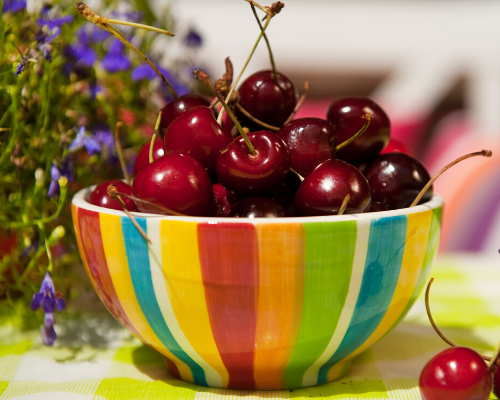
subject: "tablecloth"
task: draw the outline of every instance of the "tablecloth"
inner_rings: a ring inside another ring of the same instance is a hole
[[[103,400],[168,399],[179,400],[334,399],[403,399],[408,400],[419,399],[418,378],[421,370],[427,361],[447,346],[437,335],[429,324],[422,295],[402,323],[371,348],[356,358],[350,373],[338,381],[311,388],[275,391],[243,391],[206,388],[183,382],[168,374],[161,357],[130,335],[106,314],[98,313],[67,319],[57,325],[59,339],[53,347],[43,347],[38,330],[21,331],[10,325],[0,327],[0,399]],[[447,254],[438,256],[431,275],[436,278],[431,291],[431,306],[436,323],[450,339],[460,345],[470,347],[483,354],[492,354],[500,339],[500,255]]]

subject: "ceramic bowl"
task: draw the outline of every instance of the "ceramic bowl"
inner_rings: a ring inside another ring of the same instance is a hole
[[[347,373],[353,358],[371,346],[400,322],[419,295],[428,278],[431,265],[438,249],[443,201],[438,194],[425,204],[413,208],[374,213],[321,217],[253,219],[179,217],[135,213],[137,220],[153,244],[147,243],[124,213],[91,205],[88,200],[88,188],[75,195],[72,206],[73,218],[80,254],[97,294],[114,317],[137,338],[164,356],[170,373],[186,381],[211,387],[245,389],[288,389],[306,387],[335,380]]]

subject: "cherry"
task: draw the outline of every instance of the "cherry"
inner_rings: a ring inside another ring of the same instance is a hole
[[[211,109],[204,106],[197,106],[191,108],[171,122],[165,133],[164,140],[164,146],[165,154],[187,154],[202,164],[206,169],[209,174],[215,173],[217,159],[220,150],[228,145],[233,139],[230,133],[222,128],[217,122]]]
[[[420,376],[419,383],[420,392],[424,400],[487,400],[492,387],[492,378],[488,368],[482,357],[477,353],[469,348],[459,347],[453,347],[443,351],[430,360],[424,367]]]
[[[284,124],[294,109],[297,101],[297,93],[293,84],[286,76],[278,72],[277,75],[277,83],[274,79],[274,74],[272,70],[264,70],[255,73],[246,79],[239,88],[240,99],[239,104],[254,117],[261,121],[273,126],[279,127]],[[239,114],[243,124],[249,127],[251,131],[261,129],[261,127],[256,127],[254,123],[250,121],[245,117]]]
[[[140,170],[149,164],[150,142],[146,142],[141,148],[138,154],[134,164],[133,173],[135,177]],[[153,145],[153,160],[157,159],[164,155],[163,143],[161,139],[156,138]]]
[[[288,148],[290,155],[291,168],[303,176],[307,175],[317,166],[321,163],[326,160],[335,158],[336,135],[334,126],[324,119],[308,117],[296,119],[285,125],[276,134],[284,141]]]
[[[338,158],[353,164],[360,163],[373,158],[388,144],[390,136],[390,121],[384,110],[380,106],[370,99],[362,97],[347,97],[333,101],[330,105],[327,112],[327,120],[336,127],[337,135],[337,143],[342,143],[354,135],[360,129],[363,124],[360,122],[362,115],[371,114],[371,121],[370,125],[363,134],[336,154]]]
[[[284,207],[277,202],[265,197],[246,197],[235,203],[227,217],[244,218],[266,218],[287,217],[291,216]]]
[[[329,215],[338,213],[347,195],[351,196],[344,213],[358,213],[368,210],[371,202],[370,189],[368,182],[358,169],[344,161],[334,159],[325,161],[321,164],[306,177],[300,186],[295,196],[295,206],[300,215],[308,216]]]
[[[145,200],[170,210],[170,212],[163,211],[139,201],[135,202],[139,211],[163,214],[174,214],[178,213],[193,216],[210,216],[213,209],[213,196],[212,183],[209,176],[201,164],[188,155],[180,154],[170,154],[157,159],[142,169],[134,179],[132,187],[132,195],[139,199]]]
[[[166,105],[162,110],[162,116],[160,126],[160,137],[164,138],[163,137],[165,131],[173,120],[190,108],[197,106],[210,106],[210,101],[201,95],[190,93],[181,96]]]
[[[115,185],[118,191],[126,194],[131,195],[132,190],[131,186],[119,180],[109,180],[111,181],[106,181],[96,186],[92,192],[89,200],[91,204],[98,206],[122,211],[123,208],[117,199],[111,199],[107,191],[108,186],[111,184]],[[133,201],[127,198],[122,198],[126,206],[129,211],[139,211]]]
[[[499,399],[500,397],[500,368],[496,368],[496,369],[493,375],[493,392]]]
[[[406,154],[400,153],[388,153],[379,156],[365,168],[364,174],[370,184],[372,196],[372,201],[382,203],[390,210],[404,208],[408,207],[431,178],[425,167],[415,158]],[[433,193],[432,186],[425,194],[420,202],[425,202],[431,199]]]
[[[415,156],[414,152],[404,143],[398,140],[399,139],[390,138],[388,145],[379,153],[383,154],[395,152],[399,152],[407,154],[411,156]]]
[[[222,185],[227,189],[232,191],[238,195],[256,195],[269,194],[277,191],[290,168],[290,158],[286,145],[277,135],[270,131],[260,131],[248,134],[248,138],[255,149],[255,154],[251,154],[243,136],[237,138],[222,151],[217,160],[217,175]]]
[[[386,211],[389,209],[383,204],[378,202],[372,201],[371,203],[369,212],[375,212]]]
[[[233,205],[236,203],[237,199],[236,195],[226,189],[219,183],[213,183],[213,190],[214,198],[216,209],[214,216],[221,217],[227,217]]]

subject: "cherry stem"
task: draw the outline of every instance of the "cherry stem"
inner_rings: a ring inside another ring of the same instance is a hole
[[[255,123],[260,125],[265,128],[274,131],[278,131],[281,129],[278,127],[276,127],[268,124],[258,119],[253,116],[238,103],[236,103],[236,106],[241,112],[244,115],[248,118]]]
[[[295,170],[292,168],[290,168],[289,171],[296,175],[300,180],[302,182],[303,182],[305,178]]]
[[[95,13],[83,2],[76,2],[76,8],[77,12],[86,19],[93,23],[100,28],[108,32],[123,43],[126,46],[133,51],[147,63],[149,64],[166,85],[174,99],[178,99],[178,95],[172,86],[162,73],[158,69],[145,55],[128,41],[123,34],[122,34],[107,22],[106,21],[107,19],[102,17]]]
[[[345,141],[340,144],[336,146],[335,151],[337,152],[348,145],[364,133],[369,126],[372,118],[372,114],[368,113],[364,115],[360,118],[366,119],[366,121],[362,128],[354,135]]]
[[[437,178],[439,178],[443,173],[456,164],[466,159],[477,156],[491,157],[493,151],[489,150],[481,150],[483,151],[471,153],[460,157],[453,161],[448,164],[435,174],[430,180],[424,187],[409,207],[413,207],[418,204],[418,203]]]
[[[154,144],[157,136],[159,136],[159,130],[162,117],[162,111],[160,110],[157,118],[154,130],[154,134],[153,135],[150,143],[149,154],[149,163],[151,163],[155,160],[153,158],[154,148]]]
[[[115,132],[115,143],[120,163],[120,164],[124,178],[129,185],[130,185],[131,179],[127,172],[126,164],[124,155],[119,136],[120,136],[120,129],[123,125],[124,124],[120,121],[116,123]]]
[[[108,193],[113,200],[114,196],[119,196],[127,198],[132,200],[135,202],[139,202],[147,205],[169,214],[172,215],[182,216],[186,216],[187,215],[172,210],[166,207],[138,198],[134,196],[119,192],[114,190],[110,193],[109,188],[109,186],[115,186],[111,184],[111,185],[108,186]]]
[[[459,347],[444,336],[444,335],[439,329],[435,323],[431,313],[429,301],[430,288],[434,280],[432,277],[427,285],[425,296],[425,303],[427,315],[430,322],[434,330],[442,340],[452,347]],[[480,356],[486,361],[491,361],[492,359],[491,357],[483,355]]]
[[[294,117],[302,105],[306,98],[309,90],[309,82],[305,80],[304,85],[304,91],[296,105],[294,109],[283,125],[285,125],[292,121]]]
[[[257,14],[254,3],[250,3],[254,15],[265,40],[268,50],[273,72],[274,80],[277,84],[278,81],[277,72],[273,55],[271,48],[270,43],[266,34],[262,31],[263,27]],[[266,18],[270,18],[268,15]]]
[[[217,91],[214,86],[210,80],[208,75],[201,69],[196,69],[193,73],[198,81],[205,83],[219,100],[224,109],[227,113],[243,138],[251,154],[253,155],[257,154],[254,147],[248,138],[241,125],[235,116],[230,109],[226,102]]]
[[[351,198],[350,194],[347,194],[344,199],[339,210],[338,215],[342,215],[344,213]]]
[[[144,231],[130,212],[123,201],[120,196],[121,195],[117,190],[115,185],[111,184],[107,186],[107,192],[110,197],[110,198],[118,200],[124,211],[143,238],[151,245],[152,245],[152,243],[150,239],[149,239]]]
[[[159,28],[146,25],[132,22],[124,21],[102,17],[101,18],[101,22],[104,23],[111,24],[115,24],[129,26],[137,28],[141,28],[163,34],[169,36],[174,36],[176,35],[166,30],[161,29]]]
[[[267,9],[265,11],[267,14],[266,22],[262,28],[258,38],[252,49],[250,54],[247,59],[244,65],[237,78],[233,83],[229,92],[226,98],[226,101],[229,101],[236,87],[251,59],[255,51],[271,20],[272,16]],[[260,6],[256,3],[252,1],[248,1],[252,4],[254,4],[258,7],[262,9],[262,6]]]
[[[498,367],[498,362],[500,358],[500,344],[499,344],[488,365],[489,369],[491,373],[494,373]]]

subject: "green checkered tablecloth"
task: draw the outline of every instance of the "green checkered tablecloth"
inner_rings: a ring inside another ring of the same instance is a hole
[[[421,369],[430,358],[447,347],[433,331],[426,317],[423,295],[402,323],[377,344],[355,359],[351,373],[341,380],[312,388],[289,391],[240,391],[205,388],[179,381],[167,373],[161,357],[135,339],[104,313],[99,312],[84,319],[67,319],[57,324],[59,338],[54,347],[44,348],[38,331],[21,332],[9,326],[0,327],[0,399],[102,400],[121,399],[225,400],[246,399],[419,399],[418,380]],[[471,347],[482,354],[492,354],[500,339],[500,260],[499,254],[484,256],[459,254],[439,255],[431,275],[436,278],[431,295],[431,304],[435,320],[449,338],[459,344]]]

